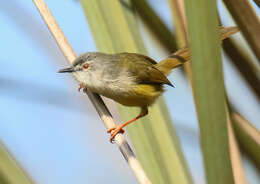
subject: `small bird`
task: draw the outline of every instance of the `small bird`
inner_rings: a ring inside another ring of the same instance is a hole
[[[148,107],[152,105],[159,96],[165,91],[164,86],[167,85],[173,87],[173,85],[167,78],[167,77],[173,69],[191,59],[188,47],[181,49],[158,63],[150,57],[141,54],[133,53],[123,53],[109,54],[98,52],[89,52],[79,56],[74,61],[71,67],[59,70],[59,73],[69,72],[74,74],[79,82],[79,92],[81,88],[83,88],[107,97],[125,106],[131,106],[140,107],[141,111],[139,115],[133,119],[106,131],[111,134],[110,139],[111,142],[119,132],[124,132],[122,128],[131,123],[148,114]],[[232,29],[226,32],[234,34],[234,30]],[[221,38],[226,38],[223,34]]]

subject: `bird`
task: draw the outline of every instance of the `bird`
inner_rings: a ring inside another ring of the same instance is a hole
[[[131,120],[109,129],[107,131],[110,135],[110,141],[112,142],[115,136],[120,132],[124,132],[123,128],[148,114],[148,107],[155,103],[157,98],[163,94],[166,85],[174,87],[167,77],[171,72],[175,68],[190,60],[191,58],[188,46],[184,47],[158,63],[152,58],[142,54],[125,52],[112,54],[99,52],[88,52],[78,56],[73,62],[71,66],[57,71],[60,73],[73,73],[76,77],[79,83],[79,91],[83,88],[84,90],[88,90],[114,100],[115,101],[123,105],[133,107],[140,107],[140,114]],[[225,39],[239,30],[235,27],[229,28],[222,28],[221,34],[221,38]]]

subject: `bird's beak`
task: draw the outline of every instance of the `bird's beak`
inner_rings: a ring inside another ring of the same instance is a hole
[[[75,71],[73,67],[68,67],[70,68],[65,68],[58,71],[58,73],[71,73]]]

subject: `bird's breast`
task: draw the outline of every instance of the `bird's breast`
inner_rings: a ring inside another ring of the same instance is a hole
[[[103,96],[110,98],[119,103],[123,105],[130,106],[139,106],[137,107],[147,106],[151,105],[156,99],[156,98],[160,96],[164,90],[162,85],[146,84],[138,84],[136,78],[132,77],[129,75],[123,75],[114,79],[112,79],[103,75],[92,75],[86,76],[78,76],[77,78],[84,82],[83,83],[88,89]],[[83,77],[85,79],[79,79]]]

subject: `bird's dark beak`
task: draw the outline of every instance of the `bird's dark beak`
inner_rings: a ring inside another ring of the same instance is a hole
[[[58,71],[58,73],[70,73],[74,72],[74,68],[72,67],[68,67],[70,68],[65,68]]]

